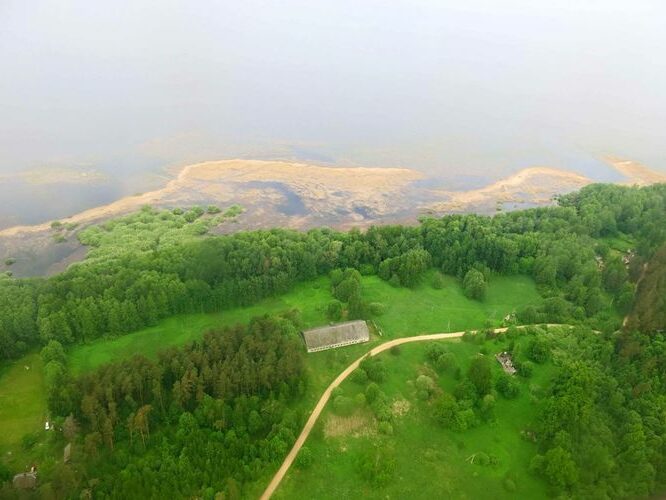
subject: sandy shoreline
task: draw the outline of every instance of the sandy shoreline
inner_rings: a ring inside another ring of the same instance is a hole
[[[374,216],[387,216],[395,212],[397,206],[405,205],[404,193],[412,186],[413,182],[425,178],[421,172],[404,168],[327,167],[294,162],[247,160],[210,161],[186,166],[162,188],[134,196],[125,197],[111,203],[86,210],[59,221],[84,225],[135,211],[146,205],[187,203],[188,199],[183,193],[197,193],[203,198],[218,200],[221,204],[234,197],[234,190],[241,186],[277,183],[300,197],[307,210],[323,215],[328,210],[354,210],[356,206],[366,207]],[[424,201],[418,208],[439,212],[472,210],[476,206],[485,206],[494,203],[546,203],[556,194],[575,190],[592,183],[591,179],[571,171],[549,167],[531,167],[519,171],[482,188],[465,191],[452,191],[423,189]],[[666,175],[653,171],[637,162],[608,156],[604,161],[627,178],[622,184],[646,185],[657,182],[666,182]],[[50,222],[40,224],[15,226],[0,230],[0,237],[12,237],[50,231]],[[281,196],[275,190],[256,188],[245,193],[245,202]]]

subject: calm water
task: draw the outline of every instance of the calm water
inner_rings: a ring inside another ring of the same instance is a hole
[[[653,168],[666,170],[663,140],[666,115],[665,1],[583,0],[579,2],[536,2],[532,0],[404,0],[233,1],[165,2],[156,9],[153,1],[121,0],[108,10],[82,0],[66,2],[3,0],[0,6],[0,174],[49,166],[94,168],[109,175],[106,183],[91,186],[51,185],[48,189],[0,181],[0,225],[48,220],[159,185],[155,175],[170,167],[203,160],[235,157],[296,159],[331,165],[405,166],[419,169],[449,188],[475,187],[527,166],[542,165],[567,168],[604,181],[617,177],[596,158],[607,153],[642,161]]]

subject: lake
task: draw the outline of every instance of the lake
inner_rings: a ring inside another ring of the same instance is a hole
[[[293,159],[324,165],[407,167],[423,171],[435,184],[452,189],[474,188],[526,167],[538,165],[569,169],[601,181],[617,180],[618,176],[598,159],[609,153],[642,162],[654,169],[666,171],[662,131],[666,120],[666,65],[659,52],[666,44],[666,3],[658,1],[535,2],[526,0],[404,1],[306,0],[222,2],[208,1],[174,4],[157,9],[152,2],[123,0],[113,9],[98,9],[82,0],[66,3],[7,2],[0,10],[0,60],[4,78],[0,80],[0,227],[55,219],[127,195],[158,187],[180,166],[204,160],[232,158]],[[23,172],[51,169],[88,169],[100,175],[96,182],[55,182],[35,184],[19,176]]]

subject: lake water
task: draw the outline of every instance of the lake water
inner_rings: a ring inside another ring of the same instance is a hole
[[[597,159],[606,153],[633,159],[659,170],[666,170],[663,140],[666,117],[666,60],[661,53],[666,44],[666,1],[587,0],[578,2],[535,2],[531,0],[381,0],[304,0],[223,2],[213,1],[156,4],[139,0],[119,0],[112,9],[101,9],[87,1],[33,3],[7,0],[0,7],[0,164],[0,174],[46,167],[95,169],[109,178],[103,184],[35,186],[21,181],[0,180],[0,226],[53,219],[159,185],[166,169],[204,160],[229,158],[294,159],[328,165],[401,166],[422,170],[439,185],[454,189],[477,187],[528,166],[542,165],[570,169],[605,182],[619,177]]]

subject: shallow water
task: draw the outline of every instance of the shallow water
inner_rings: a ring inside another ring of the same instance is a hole
[[[626,1],[538,2],[531,0],[402,0],[357,2],[352,0],[218,2],[211,0],[167,5],[157,10],[148,0],[120,0],[112,10],[96,9],[83,0],[61,3],[7,2],[0,10],[0,61],[6,78],[0,79],[0,174],[49,165],[65,168],[87,165],[110,176],[104,185],[53,186],[47,189],[2,182],[0,189],[0,226],[49,220],[159,185],[154,175],[172,167],[206,160],[232,158],[287,159],[323,164],[416,168],[445,189],[472,189],[529,166],[548,166],[575,171],[600,181],[614,181],[620,177],[597,159],[607,153],[643,162],[651,168],[666,171],[662,134],[666,116],[666,66],[659,50],[666,45],[666,3],[659,0]]]

